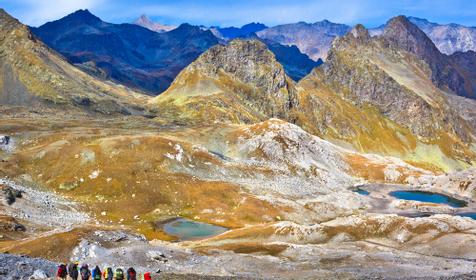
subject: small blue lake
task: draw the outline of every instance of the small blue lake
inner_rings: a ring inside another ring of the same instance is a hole
[[[358,193],[358,194],[366,196],[370,194],[370,192],[359,188],[357,188],[353,190],[353,192]]]
[[[229,229],[226,228],[205,223],[192,221],[187,219],[179,218],[166,223],[163,226],[163,230],[168,234],[177,237],[180,241],[191,240],[195,240],[207,238],[215,236],[225,232]]]
[[[393,191],[388,194],[398,199],[424,202],[440,204],[445,204],[455,208],[459,208],[467,206],[467,204],[465,201],[457,199],[441,194],[429,192],[421,191]]]

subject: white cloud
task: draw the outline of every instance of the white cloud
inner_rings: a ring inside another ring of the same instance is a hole
[[[48,21],[55,20],[79,9],[94,9],[105,3],[105,0],[6,0],[7,4],[10,2],[16,6],[15,12],[15,16],[19,18],[23,23],[34,26],[40,25]]]

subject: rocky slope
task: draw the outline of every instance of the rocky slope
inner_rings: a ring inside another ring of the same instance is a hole
[[[219,42],[210,31],[204,31],[198,27],[184,24],[169,32],[161,33],[154,32],[140,26],[132,24],[112,24],[104,22],[86,10],[80,10],[59,20],[31,29],[35,34],[49,46],[62,54],[71,62],[87,70],[91,73],[140,90],[152,95],[157,95],[166,89],[181,70],[193,61],[204,51]]]
[[[149,18],[145,15],[141,15],[137,20],[132,23],[143,27],[144,27],[153,31],[161,33],[163,32],[167,32],[177,28],[177,26],[167,25],[162,24],[154,22]]]
[[[427,63],[431,71],[431,79],[436,86],[444,90],[448,90],[462,96],[470,97],[474,97],[473,86],[474,81],[469,77],[463,75],[458,65],[454,64],[451,58],[439,52],[433,42],[418,27],[413,24],[404,16],[400,16],[394,18],[389,21],[380,37],[385,39],[391,46],[403,49],[414,54],[420,59]]]
[[[281,25],[265,29],[256,34],[261,38],[271,40],[284,45],[294,45],[298,47],[300,51],[307,55],[312,59],[316,61],[319,59],[325,60],[329,49],[333,40],[338,36],[341,36],[347,33],[350,29],[350,27],[346,25],[333,23],[326,20],[314,23],[313,24],[302,22],[291,24]]]
[[[327,63],[317,73],[318,79],[322,79],[326,85],[356,106],[361,108],[367,104],[371,105],[387,118],[405,128],[428,144],[436,144],[445,154],[458,158],[464,162],[470,162],[474,155],[467,143],[472,142],[474,128],[468,123],[451,107],[444,92],[438,88],[460,88],[461,82],[459,74],[453,67],[450,61],[438,51],[425,34],[403,17],[392,18],[381,37],[371,37],[366,29],[362,26],[357,26],[345,36],[335,42],[328,56]],[[447,144],[449,140],[453,143],[449,150]]]
[[[36,39],[28,28],[7,14],[4,10],[0,10],[0,101],[2,105],[23,106],[31,109],[35,107],[52,108],[59,108],[78,111],[74,108],[80,108],[88,112],[98,112],[108,114],[116,113],[127,114],[143,113],[144,98],[126,88],[102,82],[86,74],[72,66],[60,56]]]

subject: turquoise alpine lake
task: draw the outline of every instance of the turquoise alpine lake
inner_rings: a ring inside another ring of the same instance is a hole
[[[445,204],[455,208],[459,208],[467,206],[467,202],[445,195],[436,193],[421,191],[394,191],[389,193],[389,195],[398,199],[425,202],[440,204]]]
[[[362,195],[366,196],[370,194],[370,192],[369,191],[358,188],[354,189],[353,192],[355,192],[361,195]]]
[[[466,213],[459,213],[455,214],[458,216],[465,217],[473,218],[472,219],[476,220],[476,212],[468,212]]]
[[[168,234],[176,237],[181,241],[202,239],[212,237],[218,235],[227,231],[227,228],[190,220],[182,218],[178,218],[164,224],[162,229]]]

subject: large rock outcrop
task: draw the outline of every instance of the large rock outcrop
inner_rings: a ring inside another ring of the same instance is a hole
[[[224,46],[220,45],[212,48],[202,55],[182,72],[166,92],[152,101],[158,104],[161,111],[171,113],[182,112],[182,118],[187,113],[189,121],[199,121],[208,118],[212,120],[225,120],[235,122],[252,122],[275,117],[287,119],[291,109],[297,106],[296,92],[293,81],[287,76],[282,66],[276,60],[272,52],[261,42],[257,40],[241,40],[237,39]]]

